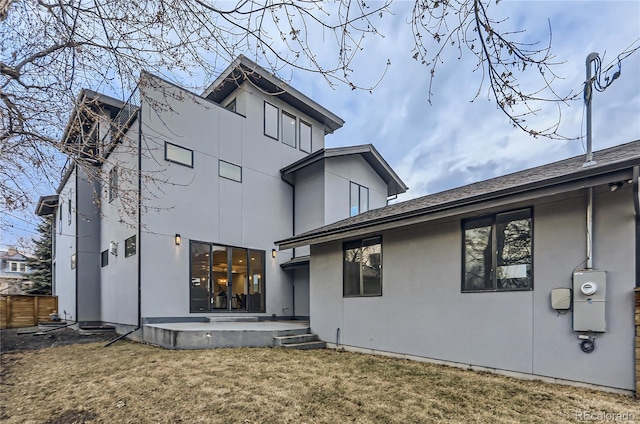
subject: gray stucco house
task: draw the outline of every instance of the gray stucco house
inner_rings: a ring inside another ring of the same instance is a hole
[[[346,349],[399,356],[496,371],[511,375],[583,384],[627,391],[635,390],[635,358],[634,289],[639,283],[640,210],[638,192],[640,157],[640,140],[596,152],[593,162],[585,164],[584,156],[573,158],[373,210],[278,241],[280,249],[310,246],[310,325],[323,340]]]
[[[262,320],[308,318],[312,329],[330,346],[495,371],[510,375],[597,386],[617,391],[634,391],[634,290],[639,280],[640,205],[638,199],[640,140],[594,153],[594,163],[577,157],[389,206],[388,200],[408,189],[371,144],[326,149],[325,139],[345,123],[339,117],[242,56],[200,96],[147,73],[141,76],[139,88],[125,103],[85,89],[63,137],[72,155],[95,154],[95,164],[81,169],[72,159],[56,194],[39,199],[37,214],[54,214],[54,292],[59,298],[59,314],[80,324],[112,324],[122,334],[156,324],[204,321],[213,317],[248,317]]]
[[[141,76],[138,90],[125,102],[84,89],[62,138],[72,158],[56,194],[40,198],[36,212],[41,215],[54,214],[54,293],[59,297],[59,312],[64,319],[84,325],[113,324],[121,334],[151,323],[203,321],[210,317],[256,317],[260,319],[309,319],[308,247],[280,252],[274,242],[350,216],[387,205],[387,199],[408,189],[371,144],[340,148],[325,148],[325,137],[342,127],[343,120],[246,58],[241,56],[200,96],[147,73]],[[81,168],[72,157],[91,153],[93,165]]]

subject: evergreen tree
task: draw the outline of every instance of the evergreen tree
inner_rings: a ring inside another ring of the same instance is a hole
[[[52,243],[51,236],[52,226],[50,217],[43,217],[37,228],[40,235],[39,240],[32,239],[35,247],[33,257],[28,257],[26,263],[31,273],[24,275],[28,276],[33,283],[33,286],[28,291],[29,294],[52,294]]]

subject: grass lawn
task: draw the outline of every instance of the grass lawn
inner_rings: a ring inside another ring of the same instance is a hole
[[[113,423],[330,423],[354,422],[369,423],[470,422],[505,423],[577,423],[582,418],[610,418],[640,420],[640,404],[631,397],[583,389],[523,380],[423,363],[329,350],[315,351],[294,351],[282,349],[227,349],[188,351],[171,351],[133,342],[119,342],[107,348],[99,344],[88,344],[3,354],[0,417],[1,423],[77,423],[90,422]]]

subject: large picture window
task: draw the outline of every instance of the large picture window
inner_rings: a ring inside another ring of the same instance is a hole
[[[202,242],[192,241],[190,244],[191,266],[189,286],[190,296],[190,312],[235,311],[263,312],[265,308],[265,251],[218,245]]]
[[[463,221],[463,277],[462,292],[525,290],[533,289],[532,232],[532,216],[531,209],[525,209],[498,214],[478,219]]]
[[[381,237],[374,237],[356,241],[348,242],[343,245],[343,295],[346,297],[361,296],[378,296],[382,295],[382,278]]]

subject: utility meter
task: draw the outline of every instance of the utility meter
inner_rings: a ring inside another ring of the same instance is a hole
[[[581,285],[580,291],[581,291],[583,295],[587,296],[591,296],[595,294],[598,288],[597,284],[594,282],[587,282]]]
[[[605,312],[606,300],[606,272],[595,270],[574,271],[573,278],[573,331],[596,332],[606,332]]]

